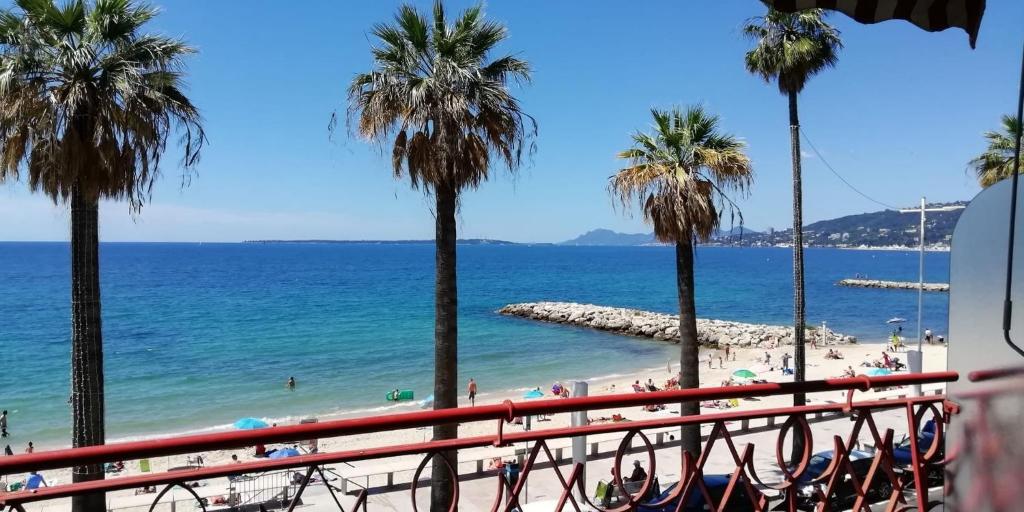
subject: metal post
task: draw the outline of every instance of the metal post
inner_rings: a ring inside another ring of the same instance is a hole
[[[919,251],[919,289],[918,300],[917,323],[918,352],[922,350],[922,322],[923,300],[924,268],[925,246],[926,198],[922,196],[920,210]],[[919,392],[919,386],[917,388]]]
[[[587,487],[586,482],[586,465],[587,461],[586,444],[586,436],[578,436],[572,438],[572,442],[573,468],[578,464],[582,466],[580,477],[580,485],[577,489],[578,497],[582,502],[584,500]],[[571,414],[571,425],[574,427],[582,427],[587,426],[587,411],[576,411]],[[574,398],[588,396],[588,383],[584,381],[577,381],[573,383],[572,394]]]
[[[925,246],[925,235],[926,213],[930,211],[934,212],[951,211],[964,208],[961,206],[946,206],[927,209],[926,198],[922,196],[919,208],[898,210],[902,213],[919,213],[920,217],[919,236],[919,281],[917,315],[917,350],[907,350],[907,358],[908,370],[912,373],[921,373],[923,369],[923,297]],[[920,384],[915,384],[913,388],[914,396],[922,396],[922,391]]]

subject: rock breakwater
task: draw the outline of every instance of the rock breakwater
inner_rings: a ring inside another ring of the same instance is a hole
[[[870,288],[887,289],[900,289],[917,290],[920,284],[916,282],[890,281],[862,279],[842,279],[837,284],[841,286]],[[932,292],[949,292],[949,284],[945,283],[923,283],[922,290]]]
[[[679,341],[678,316],[632,309],[563,302],[512,303],[497,310],[499,314],[547,322],[565,324],[625,335],[675,342]],[[704,346],[726,346],[765,348],[793,344],[792,327],[772,325],[755,324],[709,319],[697,319],[698,342]],[[829,330],[823,333],[821,327],[808,327],[807,336],[809,341],[812,337],[820,344],[839,344],[856,343],[856,338]]]

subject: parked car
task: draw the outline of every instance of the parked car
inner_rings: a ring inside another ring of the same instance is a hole
[[[731,475],[705,475],[703,480],[715,506],[721,506],[721,501],[724,496]],[[730,512],[748,511],[752,509],[751,501],[745,485],[738,483],[729,498],[726,505],[722,510]],[[679,502],[677,498],[664,505],[657,507],[650,506],[649,503],[658,503],[668,498],[678,486],[678,482],[669,486],[656,498],[638,507],[638,512],[675,512]],[[695,486],[691,492],[685,505],[681,510],[687,512],[705,511],[711,509],[699,487]],[[752,498],[756,500],[761,498],[762,494],[754,489],[758,494]]]
[[[797,507],[802,510],[813,510],[821,499],[819,491],[823,492],[827,489],[828,481],[813,482],[825,472],[832,462],[834,453],[830,451],[824,451],[813,455],[810,460],[807,469],[797,481],[798,487],[798,500]],[[848,473],[844,472],[842,480],[834,487],[832,492],[828,497],[831,509],[838,510],[849,508],[856,501],[857,494],[853,484],[853,480]],[[880,501],[886,499],[891,495],[893,487],[886,473],[880,470],[874,477],[868,491],[868,498],[872,501]],[[855,450],[850,452],[850,461],[854,472],[862,485],[867,476],[874,461],[874,455],[863,451]]]

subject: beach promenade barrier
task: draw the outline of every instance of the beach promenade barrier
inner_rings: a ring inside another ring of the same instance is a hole
[[[764,510],[767,498],[752,485],[766,486],[749,463],[755,446],[748,444],[741,454],[732,444],[729,425],[756,420],[770,428],[782,417],[777,443],[782,479],[771,484],[789,504],[796,501],[796,483],[811,458],[809,441],[798,455],[795,471],[782,464],[781,451],[787,437],[798,435],[811,440],[810,417],[837,414],[850,414],[852,429],[846,443],[836,442],[834,461],[846,461],[862,429],[866,428],[880,453],[891,455],[875,466],[901,496],[905,485],[894,473],[892,429],[883,433],[876,430],[872,414],[879,411],[905,411],[908,431],[917,432],[928,414],[939,426],[935,435],[941,440],[942,425],[949,421],[948,406],[943,395],[883,400],[854,400],[858,393],[878,388],[949,382],[959,379],[956,371],[869,377],[837,378],[797,383],[776,383],[504,403],[495,405],[416,412],[260,429],[185,436],[34,453],[0,458],[0,475],[101,463],[237,448],[297,439],[338,437],[355,434],[378,433],[443,424],[494,421],[496,433],[488,435],[304,455],[159,473],[145,474],[0,494],[0,506],[22,511],[24,504],[85,494],[164,485],[154,498],[154,504],[174,487],[189,491],[185,483],[242,474],[301,468],[302,481],[292,499],[301,496],[314,475],[327,482],[324,465],[414,455],[423,457],[410,483],[411,492],[414,497],[424,470],[435,457],[448,467],[455,483],[453,509],[457,504],[460,473],[444,454],[453,450],[531,443],[515,483],[500,481],[493,510],[516,508],[525,481],[541,455],[551,461],[555,458],[548,445],[553,440],[618,433],[623,436],[614,458],[619,467],[625,453],[635,452],[634,441],[648,454],[649,467],[654,468],[654,447],[646,433],[651,430],[705,424],[712,426],[700,458],[683,457],[683,484],[676,488],[684,497],[700,490],[696,479],[713,451],[736,462],[735,480],[746,487],[754,510]],[[847,402],[710,413],[519,432],[505,432],[505,425],[518,417],[696,401],[739,399],[845,390]],[[581,485],[579,464],[572,466],[567,476],[556,463],[552,466],[564,489],[560,509],[568,504],[579,511],[579,504],[571,491]],[[933,455],[915,454],[915,473],[941,462]],[[635,508],[651,486],[649,477],[633,496],[626,497],[626,509]],[[357,506],[365,505],[369,493],[363,488],[357,498]],[[915,499],[922,505],[928,503],[927,487]],[[830,482],[826,494],[834,492],[835,482]],[[769,427],[767,418],[776,418]]]
[[[347,481],[373,492],[407,489],[410,483],[409,479],[416,472],[414,467],[351,474],[343,477],[342,489],[349,489]],[[523,450],[514,450],[496,451],[485,456],[466,460],[460,455],[460,465],[468,465],[472,469],[459,476],[464,480],[492,477],[499,470],[489,466],[496,459],[515,459],[522,464]],[[606,459],[614,456],[621,442],[623,432],[618,432],[619,435],[607,436],[598,441],[590,442],[589,456],[591,461]],[[763,419],[763,423],[749,418],[742,419],[738,428],[730,430],[737,434],[754,434],[774,430],[776,423],[776,417],[770,416]],[[645,431],[649,436],[654,435],[654,449],[679,446],[678,429],[669,427]],[[547,468],[565,461],[564,453],[571,448],[568,439],[562,439],[562,447],[550,441],[548,446],[555,451],[553,461],[536,463],[535,469]],[[844,411],[829,411],[816,414],[807,420],[810,424],[847,418],[851,413]],[[910,396],[904,392],[882,394],[877,400],[904,399]],[[944,394],[943,385],[925,390],[925,394],[940,396]],[[701,441],[707,441],[709,436],[704,434]]]

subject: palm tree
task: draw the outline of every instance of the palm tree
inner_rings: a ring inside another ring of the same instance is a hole
[[[742,31],[757,44],[755,48],[745,54],[746,70],[761,77],[767,82],[775,81],[781,93],[788,96],[793,185],[793,259],[794,301],[794,349],[795,381],[805,380],[805,304],[802,223],[802,196],[800,134],[797,100],[807,81],[816,74],[837,64],[839,51],[842,47],[838,31],[824,21],[825,13],[820,8],[785,14],[769,7],[766,15],[749,20]],[[795,393],[793,405],[802,405],[807,402],[804,393]]]
[[[637,132],[633,137],[633,147],[619,154],[619,158],[628,160],[629,164],[610,178],[609,190],[626,208],[634,202],[642,207],[644,220],[653,226],[655,235],[661,242],[675,243],[679,311],[680,357],[681,367],[680,384],[682,388],[699,388],[698,345],[694,291],[694,242],[708,240],[719,226],[723,211],[740,212],[726,192],[746,193],[752,178],[751,162],[744,152],[745,144],[728,134],[721,133],[718,128],[718,117],[707,113],[701,106],[684,109],[675,108],[669,111],[653,109],[654,133]],[[682,447],[696,458],[700,451],[700,425],[683,427],[681,434]],[[699,403],[688,402],[681,404],[681,415],[699,415]]]
[[[183,165],[187,170],[197,163],[204,136],[198,111],[182,92],[182,58],[194,51],[179,40],[139,32],[159,12],[153,7],[130,0],[65,0],[16,0],[16,9],[0,11],[0,183],[26,175],[31,190],[44,193],[57,203],[70,205],[72,335],[71,340],[71,403],[73,414],[73,447],[104,444],[103,360],[98,253],[98,206],[100,199],[126,199],[136,213],[149,197],[170,133],[176,129],[183,135]],[[73,498],[73,511],[102,510],[106,507],[102,493]],[[98,465],[74,468],[74,483],[104,478]]]
[[[356,75],[349,86],[349,120],[356,120],[358,134],[368,140],[391,145],[392,163],[396,178],[407,176],[412,186],[434,196],[436,260],[435,301],[435,378],[434,389],[435,409],[457,407],[457,333],[456,212],[462,191],[478,187],[489,175],[492,159],[500,160],[511,173],[520,167],[524,149],[531,149],[537,126],[509,91],[509,81],[524,83],[530,80],[529,64],[511,55],[493,59],[489,56],[508,35],[504,25],[485,19],[482,5],[471,7],[449,22],[441,0],[433,4],[432,20],[409,4],[399,8],[393,24],[377,24],[372,31],[379,44],[372,49],[373,70]],[[446,466],[436,457],[433,465],[432,510],[446,510],[451,498]],[[451,439],[457,437],[457,425],[434,426],[434,440]],[[445,454],[454,463],[455,452]]]
[[[1013,171],[1012,167],[1016,140],[1021,137],[1021,123],[1015,116],[1005,115],[1001,118],[1002,126],[1002,131],[988,131],[984,135],[988,142],[988,149],[968,163],[978,177],[979,183],[982,187],[987,187],[1012,176]]]

